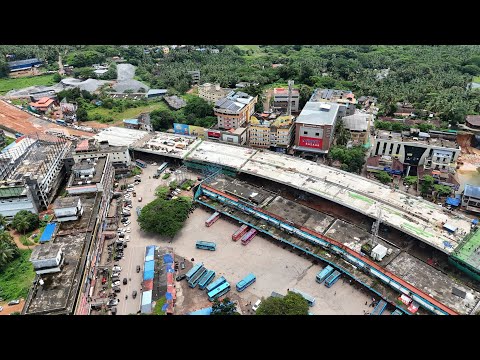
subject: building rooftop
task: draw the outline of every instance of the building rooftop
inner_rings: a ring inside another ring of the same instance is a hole
[[[137,125],[139,124],[138,119],[124,119],[123,122],[124,123],[132,125]]]
[[[288,95],[288,88],[274,88],[274,95]],[[299,89],[292,89],[292,96],[299,96]]]
[[[57,256],[58,252],[62,247],[62,244],[58,243],[49,242],[44,244],[37,246],[33,249],[30,257],[30,261],[37,261],[47,259],[49,259]]]
[[[151,95],[163,95],[167,94],[168,90],[166,89],[150,89],[146,94],[147,97]]]
[[[294,116],[290,115],[284,115],[277,117],[273,122],[272,120],[271,126],[279,128],[285,128],[289,127],[293,124],[294,120]]]
[[[177,158],[183,158],[203,140],[190,136],[188,136],[159,132],[149,133],[147,138],[133,144],[132,148],[142,151],[155,154],[166,155]]]
[[[338,115],[339,105],[334,103],[327,103],[312,101],[308,101],[305,105],[301,112],[296,121],[297,123],[315,125],[333,125]]]
[[[68,197],[58,197],[55,201],[53,205],[55,209],[63,208],[76,207],[80,198],[79,196],[70,196]]]
[[[312,95],[309,101],[320,101],[343,102],[347,102],[355,104],[356,102],[354,94],[349,90],[324,89],[316,89]]]
[[[475,126],[480,126],[480,115],[469,115],[466,117],[466,121],[472,125]]]
[[[65,260],[63,267],[60,272],[54,273],[44,274],[40,276],[44,283],[41,285],[37,282],[31,291],[24,307],[23,313],[28,314],[72,314],[74,306],[81,283],[81,278],[83,274],[83,267],[89,246],[98,209],[99,202],[95,199],[82,196],[81,200],[84,205],[84,214],[79,220],[58,224],[59,228],[55,237],[47,246],[61,246]],[[52,253],[46,251],[45,254]],[[38,245],[42,247],[47,245]]]
[[[344,127],[352,131],[367,131],[369,122],[371,118],[370,114],[363,112],[357,111],[352,115],[346,116],[342,118]]]
[[[182,98],[175,95],[171,95],[173,96],[164,96],[164,98],[163,98],[167,103],[168,105],[174,109],[179,109],[184,107],[187,105],[186,101]]]
[[[32,63],[43,63],[37,58],[31,58],[29,59],[20,60],[12,61],[8,62],[8,66],[11,68],[17,66],[28,65]]]
[[[390,131],[378,130],[375,138],[381,139],[390,140],[401,142],[415,143],[423,146],[427,145],[448,148],[459,149],[459,145],[454,141],[449,140],[440,138],[431,138],[429,134],[425,133],[419,132],[417,136],[411,134],[411,132],[394,132]]]
[[[120,127],[110,127],[101,131],[93,137],[99,141],[108,141],[110,145],[117,146],[130,146],[138,140],[148,135],[149,132],[141,130],[137,130]]]
[[[239,91],[230,91],[225,97],[216,101],[214,108],[217,109],[227,110],[229,112],[238,113],[255,98],[243,92]]]
[[[72,173],[68,182],[67,187],[74,187],[79,185],[83,185],[87,184],[92,185],[99,183],[101,181],[107,161],[107,157],[100,157],[94,161],[90,159],[80,159],[80,161],[76,163],[72,166]],[[90,169],[94,170],[93,176],[89,177],[75,172],[77,171],[86,170]]]
[[[466,196],[478,198],[480,199],[480,187],[468,184],[466,184],[464,190],[464,195]]]
[[[26,195],[27,191],[26,187],[24,186],[13,186],[3,187],[4,186],[0,187],[0,198],[5,198],[16,197],[24,195]]]

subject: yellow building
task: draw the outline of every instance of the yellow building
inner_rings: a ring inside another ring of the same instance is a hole
[[[214,108],[214,115],[217,116],[218,125],[219,129],[236,129],[245,125],[255,111],[255,104],[257,101],[257,97],[253,97],[241,91],[231,91],[227,96],[216,101]]]
[[[291,145],[293,140],[294,128],[294,117],[285,115],[286,116],[281,116],[272,121],[259,119],[254,116],[250,117],[250,125],[248,129],[249,138],[249,146],[263,148],[273,148],[278,151],[287,152]]]

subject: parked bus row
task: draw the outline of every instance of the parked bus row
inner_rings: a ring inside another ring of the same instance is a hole
[[[325,282],[325,286],[329,288],[335,284],[339,279],[341,275],[341,271],[335,270],[330,264],[323,269],[316,275],[316,282],[320,283],[321,284],[324,280]]]
[[[206,220],[205,224],[208,228],[209,227],[214,223],[220,218],[220,213],[218,212],[216,212],[213,214]]]
[[[233,241],[237,241],[247,232],[249,228],[247,225],[243,224],[241,227],[236,230],[234,234],[232,234],[232,239]]]
[[[242,245],[246,245],[256,236],[257,232],[257,230],[253,228],[252,228],[241,237],[241,241]]]

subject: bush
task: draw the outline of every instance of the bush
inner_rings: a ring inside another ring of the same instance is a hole
[[[178,185],[177,181],[173,180],[175,181],[170,182],[169,185],[170,189],[172,189],[172,190],[178,187]]]
[[[172,175],[169,173],[165,173],[162,178],[163,179],[167,179]]]
[[[195,182],[191,180],[187,180],[179,187],[183,190],[187,190],[189,188],[187,187],[192,187],[195,183]]]

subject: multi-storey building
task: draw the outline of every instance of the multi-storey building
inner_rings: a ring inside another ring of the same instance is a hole
[[[274,88],[273,97],[273,108],[282,112],[286,112],[288,107],[288,88]],[[298,89],[292,89],[291,96],[291,112],[298,112],[299,108],[299,99],[300,97]]]
[[[220,84],[217,84],[205,83],[203,84],[198,86],[198,96],[203,99],[209,102],[214,103],[224,97],[228,95],[232,90],[232,89],[220,87]]]
[[[399,133],[398,132],[378,131],[375,137],[374,143],[371,152],[371,156],[384,155],[388,155],[396,158],[403,164],[410,168],[424,165],[425,169],[429,169],[455,173],[456,163],[461,151],[460,147],[456,142],[440,138],[431,138],[429,134],[420,132],[414,134],[418,136],[412,136],[412,133],[407,131]],[[406,173],[411,174],[409,168]]]
[[[346,116],[342,118],[343,123],[344,127],[350,131],[351,138],[353,145],[363,145],[367,143],[369,139],[370,129],[373,121],[372,118],[372,114],[362,111],[357,110],[353,115]]]
[[[254,112],[255,104],[257,101],[257,97],[253,97],[241,91],[231,91],[227,96],[217,101],[213,109],[218,121],[218,127],[221,129],[236,129],[245,125],[248,121]]]
[[[293,141],[295,128],[294,117],[285,115],[286,116],[281,116],[272,121],[258,119],[254,115],[250,119],[250,125],[248,129],[249,146],[263,148],[268,148],[280,152],[286,153],[291,146]]]

